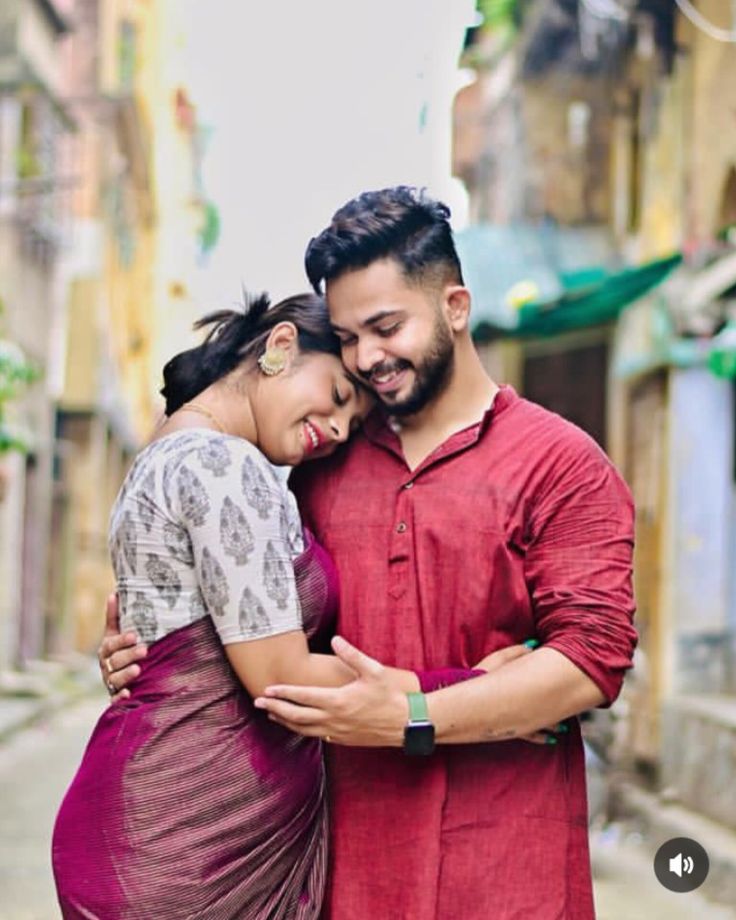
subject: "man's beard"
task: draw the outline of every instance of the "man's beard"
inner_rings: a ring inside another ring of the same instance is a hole
[[[381,401],[393,416],[404,417],[414,415],[422,410],[441,394],[449,382],[454,365],[454,344],[451,332],[438,322],[435,327],[435,333],[428,352],[416,368],[411,362],[399,359],[393,362],[386,362],[372,369],[371,375],[364,375],[369,385],[371,376],[409,369],[414,369],[415,377],[411,391],[403,400],[397,401],[388,400],[377,394]]]

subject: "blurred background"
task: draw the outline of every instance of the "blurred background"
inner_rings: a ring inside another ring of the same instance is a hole
[[[736,4],[731,0],[136,0],[2,0],[0,7],[0,784],[0,918],[55,918],[47,854],[50,824],[102,700],[93,659],[112,582],[106,535],[109,509],[131,459],[161,413],[159,370],[171,355],[194,343],[190,324],[202,313],[239,301],[243,286],[281,296],[308,288],[302,265],[305,246],[343,202],[363,190],[401,183],[424,186],[448,204],[474,306],[473,332],[491,375],[585,428],[613,458],[632,488],[638,508],[636,586],[641,637],[635,668],[617,705],[586,724],[598,914],[611,920],[736,916]],[[710,854],[710,877],[698,893],[671,895],[654,879],[650,856],[665,839],[696,838]]]

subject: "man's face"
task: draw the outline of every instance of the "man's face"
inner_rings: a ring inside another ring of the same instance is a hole
[[[440,296],[417,286],[408,285],[397,263],[391,259],[381,259],[364,268],[345,273],[327,284],[326,296],[334,329],[342,344],[342,357],[347,369],[369,385],[393,415],[407,416],[419,412],[441,393],[451,377],[454,360],[454,338],[442,309]]]

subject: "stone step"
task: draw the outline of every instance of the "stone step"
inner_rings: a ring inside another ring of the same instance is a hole
[[[663,706],[661,745],[661,778],[660,787],[664,796],[735,830],[736,826],[736,697],[720,695],[692,695],[672,698]]]
[[[659,796],[643,790],[632,783],[618,780],[613,791],[612,813],[615,820],[622,823],[630,832],[638,835],[652,856],[663,843],[675,837],[685,837],[695,840],[703,846],[708,854],[710,865],[709,874],[700,891],[710,901],[732,907],[736,904],[736,832],[724,825],[705,817],[678,803],[665,800]]]

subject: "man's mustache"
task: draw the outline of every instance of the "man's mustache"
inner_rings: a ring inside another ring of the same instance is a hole
[[[370,383],[374,377],[386,375],[392,373],[396,373],[412,367],[411,362],[404,360],[397,360],[390,362],[385,362],[375,365],[368,371],[363,371],[358,368],[358,374],[365,382]]]

